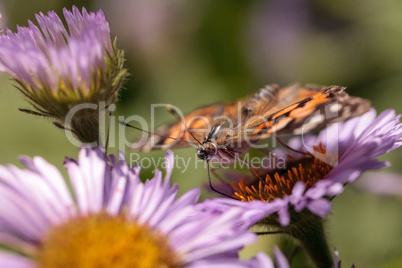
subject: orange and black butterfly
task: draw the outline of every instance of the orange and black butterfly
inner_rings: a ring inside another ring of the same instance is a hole
[[[369,101],[361,98],[350,96],[344,91],[346,87],[336,86],[325,87],[309,86],[301,87],[294,85],[282,88],[275,84],[261,88],[252,98],[241,99],[234,103],[218,103],[198,109],[188,114],[180,121],[159,127],[146,143],[137,148],[146,151],[158,148],[180,148],[193,146],[197,148],[197,154],[200,159],[210,162],[218,161],[230,164],[239,160],[239,155],[245,153],[254,144],[263,139],[289,134],[301,134],[322,128],[331,123],[342,121],[358,116],[368,111],[371,106]]]

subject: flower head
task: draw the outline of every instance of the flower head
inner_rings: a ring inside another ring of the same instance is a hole
[[[277,169],[260,172],[260,178],[253,177],[239,178],[230,187],[228,194],[232,194],[234,198],[247,202],[240,202],[236,200],[220,199],[222,203],[237,206],[266,209],[267,217],[259,223],[276,228],[300,240],[305,248],[312,257],[318,266],[331,264],[330,252],[327,247],[321,218],[327,215],[331,209],[331,199],[343,192],[344,186],[357,180],[364,171],[379,169],[388,165],[388,162],[381,162],[376,158],[402,145],[402,125],[399,121],[401,115],[395,115],[394,110],[388,110],[382,113],[376,118],[376,112],[372,109],[370,112],[342,123],[337,123],[320,132],[318,136],[307,136],[294,138],[289,141],[289,145],[296,152],[288,152],[281,150],[276,150],[276,155],[286,159],[286,169]],[[322,256],[327,256],[326,260],[321,260]],[[318,252],[317,248],[324,249]]]
[[[98,121],[98,108],[92,107],[84,107],[75,113],[71,115],[71,125],[65,126],[72,108],[80,104],[90,103],[99,105],[103,101],[106,107],[117,101],[119,91],[127,71],[123,68],[124,54],[111,42],[109,24],[101,10],[95,13],[86,11],[84,7],[81,12],[74,6],[72,11],[63,10],[67,28],[63,24],[61,20],[53,10],[44,15],[40,13],[35,16],[40,27],[28,20],[29,27],[18,27],[16,34],[9,30],[4,35],[0,36],[0,70],[9,73],[17,83],[17,87],[27,99],[33,107],[33,110],[21,109],[33,114],[52,118],[58,126],[71,129],[82,142],[92,142],[96,140]]]
[[[211,202],[196,204],[199,194],[199,189],[193,189],[177,199],[178,186],[170,186],[170,176],[172,171],[173,157],[171,153],[167,152],[166,164],[167,168],[164,182],[160,171],[156,171],[154,178],[143,183],[139,178],[140,167],[129,168],[125,161],[116,159],[111,156],[111,166],[102,149],[81,149],[78,160],[66,159],[65,163],[72,189],[71,193],[64,179],[56,168],[40,157],[20,159],[27,169],[21,169],[14,166],[0,166],[0,243],[5,244],[23,254],[1,251],[0,266],[4,267],[12,263],[24,267],[79,267],[84,264],[88,267],[199,267],[214,264],[218,267],[254,267],[255,259],[244,261],[238,259],[237,253],[245,244],[255,241],[256,235],[246,230],[264,215],[258,210],[246,212],[243,208],[231,208],[220,205],[214,207]],[[246,222],[245,215],[253,219]]]
[[[320,132],[318,136],[310,135],[291,139],[288,144],[296,151],[310,153],[287,152],[280,149],[275,151],[275,156],[286,158],[286,170],[268,170],[260,174],[264,181],[254,177],[237,177],[230,190],[234,197],[243,201],[251,201],[260,200],[265,202],[265,206],[275,208],[279,213],[280,223],[285,226],[290,222],[289,209],[293,208],[297,213],[306,208],[315,214],[322,217],[328,214],[331,207],[328,197],[333,197],[342,193],[344,186],[357,180],[363,172],[387,167],[390,163],[377,160],[378,157],[402,145],[402,125],[399,121],[400,117],[392,110],[383,111],[376,119],[376,112],[373,110],[361,116],[351,119],[346,122],[334,124]]]

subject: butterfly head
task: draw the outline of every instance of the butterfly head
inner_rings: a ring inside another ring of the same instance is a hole
[[[210,141],[206,140],[198,147],[197,152],[197,156],[201,159],[205,161],[207,161],[211,159],[211,157],[215,156],[217,154],[218,150],[218,148],[216,144]]]

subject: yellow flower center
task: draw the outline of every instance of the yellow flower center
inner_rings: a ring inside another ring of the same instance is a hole
[[[58,226],[51,228],[46,235],[36,257],[37,266],[46,268],[71,267],[79,268],[140,267],[154,267],[158,268],[181,267],[180,262],[168,244],[166,237],[152,230],[147,226],[143,225],[139,225],[134,221],[127,220],[125,216],[122,215],[114,217],[101,212],[100,214],[76,218],[68,221]]]
[[[260,200],[269,202],[277,198],[281,198],[287,195],[290,195],[294,186],[298,181],[302,181],[306,186],[306,190],[313,186],[318,181],[325,177],[333,168],[337,160],[337,159],[326,153],[326,151],[321,144],[318,146],[314,146],[314,150],[320,154],[320,157],[308,156],[296,160],[292,160],[287,163],[287,169],[274,169],[260,175],[261,179],[265,177],[264,184],[259,178],[255,178],[252,182],[248,183],[241,179],[238,183],[232,183],[232,187],[235,191],[233,197],[242,201]]]

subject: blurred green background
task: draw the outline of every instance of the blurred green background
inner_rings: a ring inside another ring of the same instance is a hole
[[[391,108],[402,114],[402,2],[396,0],[374,1],[355,0],[325,1],[291,0],[259,1],[214,1],[210,0],[186,1],[107,0],[77,1],[14,0],[0,2],[1,26],[16,30],[16,25],[27,26],[27,19],[35,21],[34,13],[54,10],[61,16],[63,6],[70,8],[74,4],[92,11],[103,10],[111,24],[112,36],[117,36],[120,48],[126,50],[127,66],[131,75],[121,96],[116,115],[126,116],[139,115],[149,122],[151,118],[151,103],[169,103],[181,108],[183,112],[188,112],[197,107],[219,101],[231,101],[252,94],[264,84],[277,83],[283,86],[296,82],[347,86],[350,94],[370,99],[378,112]],[[343,194],[333,201],[333,210],[327,222],[330,244],[339,250],[344,267],[350,267],[353,262],[358,267],[402,267],[402,198],[382,197],[360,191],[350,186]],[[76,157],[78,149],[68,143],[62,131],[53,127],[50,121],[36,118],[18,111],[19,107],[28,107],[10,81],[9,76],[2,74],[0,96],[2,130],[0,134],[0,163],[18,164],[17,157],[22,154],[31,156],[40,155],[61,168],[64,156]],[[191,168],[185,171],[176,169],[173,174],[173,181],[180,184],[181,193],[207,181],[205,168]],[[399,149],[382,158],[393,162],[389,171],[402,173],[402,151]],[[155,116],[155,125],[174,120],[165,110],[158,109]],[[181,158],[195,160],[195,150],[190,148],[175,151]],[[271,236],[260,238],[259,243],[270,249],[272,243],[283,239]],[[140,134],[130,129],[125,131],[129,140]],[[154,166],[143,171],[144,178],[151,177]],[[164,152],[153,152],[146,155],[158,158],[163,156]],[[298,259],[293,267],[303,266],[303,261]],[[247,252],[253,252],[259,246],[253,246]]]

